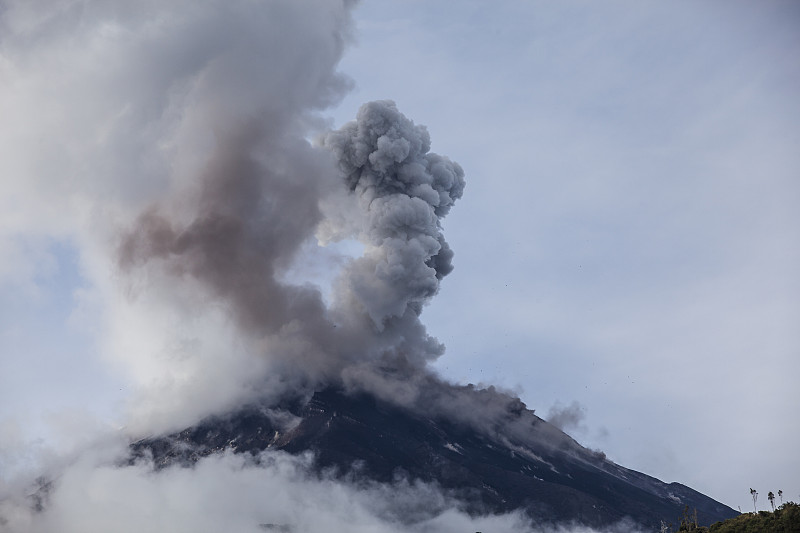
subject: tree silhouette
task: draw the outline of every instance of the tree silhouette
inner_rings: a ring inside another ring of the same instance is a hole
[[[757,513],[756,504],[756,502],[758,494],[756,490],[752,488],[750,488],[750,492],[754,503],[754,513]]]
[[[779,499],[780,497],[781,505],[783,504],[782,495],[782,490],[779,490],[778,493]]]
[[[770,502],[773,511],[774,513],[775,507],[774,503],[775,497],[775,496],[771,490],[769,493],[768,491],[768,499]]]

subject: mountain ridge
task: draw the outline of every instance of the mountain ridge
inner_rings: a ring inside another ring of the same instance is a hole
[[[156,469],[177,465],[190,466],[203,457],[228,450],[256,455],[266,450],[280,450],[295,455],[312,451],[315,469],[334,472],[338,476],[359,476],[384,483],[402,477],[436,483],[462,501],[471,514],[499,513],[522,510],[537,523],[575,522],[594,527],[604,527],[626,519],[655,530],[663,523],[677,523],[685,506],[698,510],[698,523],[706,525],[738,515],[736,511],[682,484],[665,482],[613,463],[601,453],[586,448],[526,408],[522,402],[509,404],[507,412],[516,430],[506,433],[501,422],[496,433],[433,411],[428,413],[396,404],[363,391],[347,393],[343,388],[327,387],[306,399],[298,398],[273,408],[255,403],[225,415],[210,417],[197,424],[173,434],[144,438],[131,444],[131,462],[151,457]]]

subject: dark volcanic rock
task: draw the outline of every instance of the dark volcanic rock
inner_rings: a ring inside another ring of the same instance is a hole
[[[606,526],[627,517],[643,526],[657,530],[662,522],[677,524],[686,506],[697,511],[698,521],[705,525],[737,515],[732,509],[676,482],[669,484],[609,462],[602,454],[588,450],[524,408],[514,416],[529,418],[531,439],[506,438],[442,416],[425,416],[365,394],[349,395],[333,389],[317,392],[310,400],[287,407],[298,418],[288,427],[275,421],[274,412],[253,405],[225,417],[212,417],[191,428],[172,435],[141,440],[132,445],[132,461],[149,453],[158,469],[175,464],[190,465],[201,457],[230,448],[237,453],[256,453],[270,448],[295,454],[313,450],[318,469],[333,469],[341,475],[353,473],[380,481],[390,481],[399,475],[435,482],[459,496],[474,513],[501,512],[522,508],[537,522],[577,522],[593,526]],[[548,442],[536,435],[549,435]],[[552,435],[560,436],[552,446]]]

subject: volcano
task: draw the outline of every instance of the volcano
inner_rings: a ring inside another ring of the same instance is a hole
[[[525,407],[519,400],[508,402],[504,415],[489,429],[480,427],[464,418],[409,408],[365,392],[349,392],[341,388],[330,387],[274,408],[255,403],[223,416],[215,416],[177,433],[142,439],[132,444],[130,462],[151,458],[156,469],[191,466],[205,456],[227,452],[257,455],[266,450],[281,450],[293,455],[311,452],[315,469],[332,475],[387,483],[402,478],[435,483],[458,499],[470,514],[503,513],[522,509],[535,524],[575,523],[601,528],[627,520],[647,529],[657,529],[664,524],[677,524],[687,508],[696,514],[699,524],[708,524],[738,515],[736,511],[682,484],[665,482],[615,464],[601,453],[584,447]],[[479,397],[483,392],[468,387],[467,393]]]

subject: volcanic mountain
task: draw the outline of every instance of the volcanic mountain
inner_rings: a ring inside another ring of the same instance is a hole
[[[685,509],[696,510],[699,524],[709,524],[739,514],[732,509],[684,485],[662,481],[611,462],[602,453],[585,448],[509,395],[503,411],[490,425],[478,423],[470,416],[408,407],[367,392],[349,392],[341,388],[329,387],[274,408],[255,403],[223,416],[215,416],[177,433],[143,439],[131,444],[131,462],[151,457],[156,468],[189,467],[205,456],[226,451],[257,456],[264,450],[281,450],[293,455],[312,451],[317,472],[387,483],[400,478],[433,482],[464,503],[464,507],[471,515],[523,510],[536,524],[577,523],[600,528],[626,520],[653,531],[663,524],[677,524]],[[496,392],[451,386],[455,392],[480,402]]]

